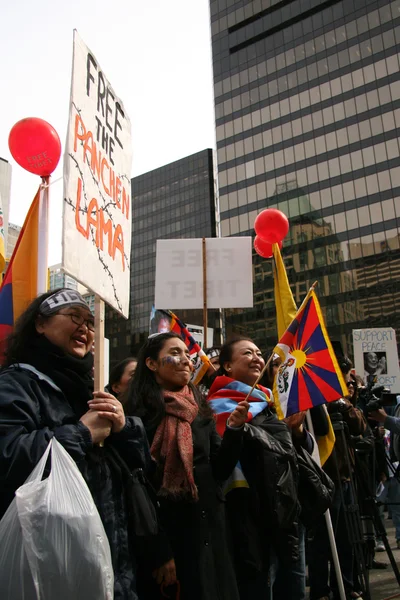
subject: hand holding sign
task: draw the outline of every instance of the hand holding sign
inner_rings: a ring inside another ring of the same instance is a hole
[[[61,153],[61,144],[59,136],[53,127],[45,121],[39,118],[32,117],[23,119],[15,124],[10,132],[8,141],[10,151],[13,157],[20,166],[26,170],[42,177],[48,177],[57,168]]]

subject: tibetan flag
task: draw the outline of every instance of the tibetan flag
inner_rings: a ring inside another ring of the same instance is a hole
[[[3,354],[7,336],[11,333],[15,322],[37,295],[38,267],[38,243],[40,187],[31,205],[18,239],[0,289],[0,359]]]
[[[307,295],[296,316],[280,340],[274,351],[281,357],[282,363],[275,379],[273,392],[279,418],[286,417],[324,403],[334,401],[349,394],[326,330],[319,303],[313,287]]]
[[[273,244],[274,268],[273,267],[274,287],[274,294],[276,309],[276,314],[278,337],[279,340],[295,317],[297,312],[297,308],[289,283],[287,275],[278,244]]]

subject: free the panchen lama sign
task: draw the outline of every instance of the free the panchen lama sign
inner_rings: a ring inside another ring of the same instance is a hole
[[[128,317],[129,307],[131,225],[131,123],[121,100],[116,94],[93,54],[75,32],[70,109],[64,168],[64,209],[62,266],[64,270],[99,296],[124,316]]]

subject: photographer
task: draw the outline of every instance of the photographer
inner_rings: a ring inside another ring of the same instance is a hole
[[[348,467],[347,451],[350,455],[350,468],[354,471],[354,451],[349,442],[348,447],[344,442],[342,436],[337,435],[333,453],[324,465],[324,469],[333,480],[336,488],[331,514],[345,590],[348,598],[356,598],[361,597],[354,586],[353,571],[353,549],[349,539],[349,532],[345,517],[345,508],[342,497],[347,505],[353,504],[350,495],[350,475]],[[327,531],[323,519],[322,519],[315,531],[313,540],[310,545],[309,560],[310,600],[318,600],[329,596],[331,590],[335,599],[339,597],[336,576],[332,567],[329,581],[328,565],[331,558]],[[355,436],[363,435],[366,429],[366,422],[361,411],[356,408],[348,398],[328,403],[327,408],[332,421],[344,422],[346,429],[350,435]],[[339,363],[341,369],[348,383],[352,383],[350,373],[353,363],[346,357],[342,357]]]
[[[369,412],[369,416],[379,423],[383,424],[384,428],[390,431],[391,439],[391,448],[394,455],[394,460],[398,461],[400,457],[400,404],[397,404],[395,411],[395,416],[389,416],[383,407],[377,409]],[[398,467],[393,476],[389,480],[385,482],[385,487],[387,491],[386,502],[390,508],[392,519],[396,532],[396,540],[397,548],[400,548],[400,484],[398,476]]]
[[[383,407],[376,410],[369,412],[369,417],[373,419],[378,422],[383,423],[383,426],[391,432],[391,433],[400,435],[400,416],[391,416],[387,414]],[[396,446],[394,450],[398,461],[400,455],[399,452],[399,441],[398,439],[394,441],[397,442]],[[396,411],[397,414],[400,410],[399,407],[400,405],[398,405]]]

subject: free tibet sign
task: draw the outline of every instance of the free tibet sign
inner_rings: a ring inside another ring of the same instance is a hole
[[[131,164],[132,160],[131,137],[131,123],[121,100],[116,94],[93,54],[75,32],[69,123],[64,164],[64,182],[63,247],[62,265],[64,270],[95,293],[125,317],[129,315],[131,225]]]
[[[157,240],[155,303],[156,309],[188,309],[203,308],[203,272],[202,239]],[[244,308],[253,306],[252,255],[252,242],[251,237],[239,237],[237,238],[207,238],[206,246],[207,308]]]
[[[355,367],[356,373],[362,377],[366,384],[369,377],[372,376],[376,377],[376,383],[389,388],[392,393],[400,393],[400,375],[396,335],[396,331],[392,328],[372,328],[368,329],[353,330],[353,336]]]

